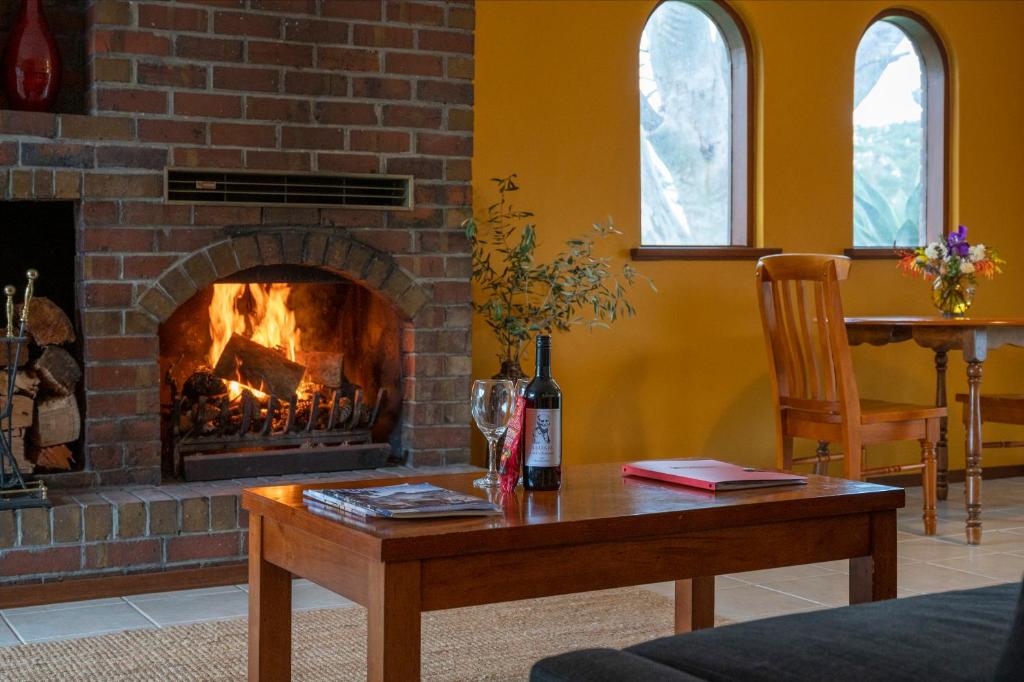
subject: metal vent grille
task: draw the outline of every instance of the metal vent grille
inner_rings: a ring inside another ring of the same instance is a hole
[[[187,169],[166,169],[166,198],[170,202],[217,204],[313,206],[376,209],[382,208],[408,210],[412,208],[412,176],[354,174],[332,175],[305,173],[277,173],[233,172]]]

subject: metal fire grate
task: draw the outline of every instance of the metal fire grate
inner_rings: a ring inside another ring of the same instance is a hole
[[[167,202],[215,204],[313,206],[375,209],[412,210],[413,176],[362,174],[269,173],[219,170],[166,169],[165,182]]]
[[[328,400],[316,392],[311,400],[300,402],[295,395],[283,401],[272,395],[264,399],[257,398],[248,390],[244,390],[239,400],[231,401],[226,395],[216,400],[201,396],[194,401],[183,395],[175,397],[171,406],[170,423],[175,473],[190,481],[295,473],[307,473],[382,466],[390,451],[388,444],[371,444],[371,431],[379,416],[386,397],[386,390],[380,389],[372,406],[364,402],[362,389],[353,388],[350,396],[345,389],[336,389]]]

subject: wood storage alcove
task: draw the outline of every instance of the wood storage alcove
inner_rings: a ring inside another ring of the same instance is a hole
[[[401,322],[389,303],[363,285],[316,268],[286,265],[251,268],[205,288],[176,310],[160,327],[161,410],[164,477],[204,480],[378,467],[384,465],[392,451],[398,451],[397,428],[401,405],[402,368],[400,352]]]

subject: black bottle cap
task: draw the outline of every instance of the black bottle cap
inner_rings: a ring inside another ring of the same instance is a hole
[[[550,349],[551,345],[551,339],[550,335],[538,335],[536,338],[536,349]]]

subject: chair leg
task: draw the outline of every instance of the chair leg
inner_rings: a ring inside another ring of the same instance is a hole
[[[814,474],[818,475],[828,475],[829,458],[830,453],[829,444],[827,441],[818,441],[818,446],[816,450],[816,456],[819,458],[815,464]]]
[[[923,521],[926,535],[934,535],[936,531],[937,469],[936,443],[929,439],[921,439],[922,461],[924,465],[922,471],[923,507]]]
[[[791,437],[782,437],[780,442],[781,448],[779,454],[778,468],[787,471],[791,471],[793,466],[793,459],[794,439]]]

